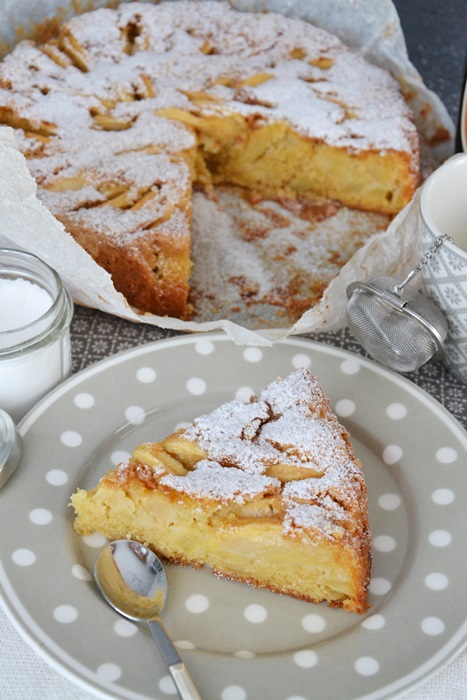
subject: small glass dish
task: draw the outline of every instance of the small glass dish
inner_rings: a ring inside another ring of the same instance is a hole
[[[0,488],[2,488],[6,482],[16,469],[21,459],[22,445],[22,441],[19,433],[11,417],[4,411],[0,408]]]

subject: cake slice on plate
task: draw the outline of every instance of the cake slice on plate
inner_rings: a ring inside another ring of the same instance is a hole
[[[371,560],[371,547],[366,486],[360,464],[353,451],[347,430],[337,420],[319,383],[307,370],[297,370],[284,379],[278,379],[248,402],[233,400],[194,420],[192,424],[157,443],[148,442],[137,447],[129,460],[108,473],[93,490],[78,489],[70,501],[76,513],[74,527],[77,533],[87,535],[97,531],[110,539],[129,538],[141,541],[169,561],[199,567],[206,564],[219,576],[240,581],[312,602],[326,601],[330,606],[357,612],[366,610]]]

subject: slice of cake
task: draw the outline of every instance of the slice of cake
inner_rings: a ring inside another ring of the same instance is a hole
[[[29,168],[39,185],[41,200],[55,215],[80,245],[105,269],[112,275],[114,285],[133,307],[145,310],[154,309],[161,315],[185,318],[189,312],[188,304],[191,240],[191,193],[194,164],[193,136],[186,128],[160,117],[147,118],[143,113],[135,123],[130,148],[124,132],[104,130],[90,131],[87,147],[81,150],[77,142],[74,148],[49,153],[45,147],[40,157],[30,157]],[[132,149],[139,148],[137,157]]]
[[[78,489],[70,499],[76,515],[74,526],[77,533],[87,536],[96,530],[110,539],[125,538],[138,540],[169,561],[199,567],[206,564],[218,575],[316,603],[325,601],[331,606],[361,613],[366,609],[371,560],[371,548],[366,487],[360,464],[353,451],[347,430],[338,422],[318,381],[306,370],[297,370],[284,379],[278,379],[249,402],[234,400],[194,420],[192,424],[157,443],[144,443],[135,450],[130,460],[111,471],[90,491]]]
[[[252,196],[307,198],[318,196],[341,202],[345,206],[393,215],[409,202],[419,183],[419,147],[416,126],[395,79],[330,34],[305,22],[278,14],[234,11],[227,2],[181,1],[154,4],[133,2],[81,14],[64,23],[55,39],[40,45],[24,40],[0,63],[0,123],[12,125],[38,185],[38,195],[77,240],[112,276],[116,287],[138,310],[184,318],[190,315],[189,301],[191,184],[211,192],[217,184],[242,187]]]

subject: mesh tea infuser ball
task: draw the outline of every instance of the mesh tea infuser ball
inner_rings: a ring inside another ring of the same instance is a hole
[[[441,358],[444,354],[444,342],[448,329],[447,320],[439,307],[424,295],[413,288],[405,286],[425,266],[448,237],[444,235],[438,237],[419,263],[402,282],[390,276],[378,276],[368,282],[354,282],[347,287],[347,322],[351,331],[366,351],[376,360],[387,367],[399,372],[408,372],[416,370],[433,357]]]

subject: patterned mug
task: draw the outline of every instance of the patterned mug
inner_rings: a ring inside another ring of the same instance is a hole
[[[420,232],[421,244],[424,249],[432,245],[439,235],[446,234],[451,239],[444,242],[428,265],[424,266],[421,271],[426,292],[443,311],[447,319],[449,328],[446,340],[446,363],[463,381],[467,382],[467,153],[456,155],[449,159],[428,178],[421,191],[420,208]]]

